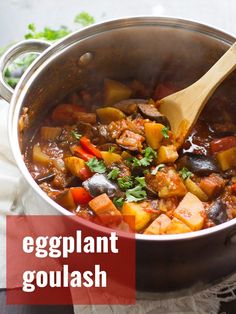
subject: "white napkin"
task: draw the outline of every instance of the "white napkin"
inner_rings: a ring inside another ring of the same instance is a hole
[[[119,314],[123,313],[130,314],[152,314],[156,313],[161,314],[216,314],[219,310],[221,301],[226,302],[231,301],[236,299],[235,290],[236,292],[236,274],[229,278],[220,284],[196,294],[184,296],[180,298],[163,298],[158,295],[154,298],[144,294],[138,297],[136,305],[125,306],[119,305],[74,305],[75,314]],[[0,101],[0,188],[0,251],[0,288],[6,288],[6,260],[5,233],[6,231],[5,218],[7,214],[24,214],[24,211],[17,200],[24,198],[27,187],[18,169],[15,164],[10,148],[7,132],[7,118],[9,105],[5,101]]]

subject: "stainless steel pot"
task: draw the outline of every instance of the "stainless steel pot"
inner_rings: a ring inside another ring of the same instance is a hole
[[[67,211],[54,202],[39,188],[30,175],[23,161],[19,144],[18,121],[23,107],[29,107],[30,125],[24,132],[24,142],[29,140],[44,112],[48,110],[50,105],[73,90],[108,78],[119,79],[136,78],[149,79],[151,83],[158,78],[171,78],[181,82],[185,86],[189,85],[202,75],[226,50],[235,40],[232,36],[210,27],[194,22],[170,18],[143,17],[116,20],[92,26],[72,34],[48,48],[48,44],[37,41],[21,42],[5,53],[0,62],[0,95],[11,103],[8,122],[10,142],[16,162],[28,184],[29,188],[22,201],[27,213],[53,213],[67,215]],[[197,232],[177,235],[160,236],[136,235],[137,243],[137,289],[141,291],[164,292],[196,287],[200,289],[236,271],[236,220],[232,220],[218,226]],[[11,59],[26,51],[40,51],[46,49],[26,72],[14,92],[4,83],[2,75],[3,69]],[[235,82],[235,74],[232,74],[217,91],[228,97],[236,97],[236,93],[232,87]],[[92,229],[98,226],[86,222]],[[41,210],[32,200],[39,202]]]

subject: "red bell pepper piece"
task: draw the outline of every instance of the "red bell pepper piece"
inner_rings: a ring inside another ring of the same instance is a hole
[[[72,187],[74,188],[70,188],[70,190],[72,194],[74,201],[77,204],[75,205],[81,204],[81,205],[85,204],[89,204],[87,203],[92,200],[92,198],[88,191],[85,188],[81,187]]]
[[[73,151],[75,155],[77,155],[83,159],[83,160],[87,161],[95,156],[86,151],[80,146],[73,146]]]
[[[89,138],[83,136],[83,137],[80,138],[80,143],[83,148],[91,154],[96,157],[100,159],[102,159],[102,156],[100,151],[96,146],[91,143],[90,139],[87,139]]]
[[[81,169],[79,173],[80,173],[80,178],[84,181],[88,179],[93,176],[93,173],[86,167],[85,167]]]
[[[236,194],[236,183],[234,183],[231,187],[232,193]]]
[[[229,137],[220,138],[222,139],[217,139],[213,140],[210,144],[212,153],[218,153],[216,152],[224,151],[233,147],[236,147],[236,136],[227,136]]]

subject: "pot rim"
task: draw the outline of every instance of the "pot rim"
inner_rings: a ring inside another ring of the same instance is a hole
[[[34,190],[47,203],[63,215],[74,217],[74,215],[59,205],[48,196],[39,186],[34,180],[30,174],[23,160],[19,145],[18,136],[18,122],[25,94],[37,77],[37,76],[49,63],[66,49],[76,43],[91,36],[97,35],[102,32],[127,27],[150,26],[157,26],[177,28],[182,28],[188,31],[194,31],[217,39],[227,44],[231,44],[235,41],[235,37],[227,32],[227,33],[207,24],[200,23],[196,21],[171,17],[141,16],[135,16],[109,20],[109,21],[98,23],[80,30],[76,31],[57,42],[43,52],[32,64],[26,71],[18,83],[11,100],[8,118],[8,132],[11,149],[17,165],[26,181]],[[170,235],[151,235],[135,234],[136,240],[149,241],[175,241],[196,239],[205,236],[212,235],[223,230],[230,229],[236,224],[236,219],[231,220],[210,228],[187,233]],[[80,218],[80,223],[91,228],[95,228],[107,233],[110,228],[98,225]]]

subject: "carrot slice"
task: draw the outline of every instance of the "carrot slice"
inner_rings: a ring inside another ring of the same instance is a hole
[[[100,159],[102,159],[102,156],[100,151],[96,146],[91,143],[90,139],[86,138],[88,137],[83,136],[82,138],[81,136],[80,142],[81,146],[91,154],[95,156]]]

